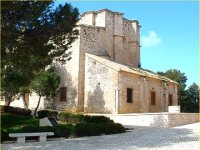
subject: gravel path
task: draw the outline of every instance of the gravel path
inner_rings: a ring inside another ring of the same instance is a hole
[[[183,126],[172,128],[137,128],[134,130],[121,134],[110,135],[100,136],[86,137],[70,139],[59,139],[52,141],[42,142],[44,143],[36,142],[32,142],[24,144],[15,144],[17,143],[9,144],[2,144],[2,150],[199,150],[199,140],[198,136],[199,128],[199,123],[194,123],[196,124],[191,124]]]

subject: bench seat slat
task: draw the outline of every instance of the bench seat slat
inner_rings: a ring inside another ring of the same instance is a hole
[[[50,136],[55,134],[52,132],[36,132],[34,133],[10,133],[9,136],[12,137],[25,137],[38,136]]]

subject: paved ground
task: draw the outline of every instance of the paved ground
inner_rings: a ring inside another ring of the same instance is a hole
[[[199,140],[198,136],[199,132],[199,123],[192,124],[173,128],[164,129],[164,128],[157,129],[159,128],[142,128],[140,127],[130,132],[125,133],[121,134],[111,135],[99,136],[70,139],[58,139],[54,141],[49,141],[41,143],[39,142],[32,142],[24,144],[2,144],[2,150],[60,150],[199,150]]]

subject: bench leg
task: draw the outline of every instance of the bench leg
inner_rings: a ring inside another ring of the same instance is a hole
[[[20,144],[25,143],[25,137],[18,137],[17,139],[17,143],[22,143]]]
[[[46,136],[40,136],[39,139],[40,142],[42,142],[46,141]]]

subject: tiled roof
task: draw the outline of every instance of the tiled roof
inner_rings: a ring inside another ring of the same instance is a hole
[[[178,84],[178,83],[168,78],[157,74],[143,69],[141,68],[136,68],[126,65],[120,64],[116,62],[109,60],[103,57],[94,55],[87,53],[85,55],[99,62],[100,63],[104,64],[105,66],[109,66],[108,67],[113,69],[119,72],[122,71],[135,74],[151,78],[158,79],[164,81],[173,83]]]

